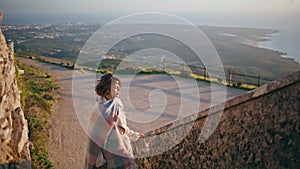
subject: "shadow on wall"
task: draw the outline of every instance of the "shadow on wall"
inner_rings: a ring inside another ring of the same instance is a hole
[[[31,162],[29,161],[23,161],[21,162],[15,162],[7,164],[0,164],[0,169],[32,169],[31,164]]]

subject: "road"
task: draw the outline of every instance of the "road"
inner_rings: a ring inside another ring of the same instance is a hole
[[[227,88],[224,86],[177,77],[164,74],[154,74],[150,75],[140,75],[136,76],[124,75],[118,75],[122,82],[121,100],[123,101],[125,111],[127,112],[128,126],[139,132],[145,133],[152,130],[167,124],[172,121],[182,118],[208,108],[213,104],[244,94],[247,91],[231,88]],[[45,63],[39,61],[22,58],[17,58],[20,63],[38,68],[40,70],[50,73],[60,87],[58,92],[57,101],[54,105],[53,111],[51,115],[50,136],[48,147],[50,160],[53,162],[56,169],[82,169],[86,150],[87,137],[85,133],[90,112],[97,98],[94,93],[95,79],[96,75],[90,72],[84,73],[56,65]]]

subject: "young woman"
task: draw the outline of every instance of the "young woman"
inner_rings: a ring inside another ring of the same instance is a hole
[[[126,123],[126,117],[123,111],[123,104],[119,98],[121,87],[121,81],[117,78],[110,74],[104,74],[101,78],[95,88],[96,93],[100,96],[100,98],[95,107],[93,111],[90,119],[89,130],[89,142],[87,154],[85,164],[85,169],[102,169],[107,168],[130,169],[136,168],[134,164],[133,157],[132,147],[131,146],[130,141],[136,141],[140,137],[145,135],[135,132],[129,129]]]

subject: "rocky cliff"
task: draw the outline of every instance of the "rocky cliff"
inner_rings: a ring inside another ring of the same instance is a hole
[[[29,146],[28,135],[28,128],[27,121],[24,116],[20,103],[20,93],[18,89],[16,75],[16,71],[14,63],[13,44],[11,41],[8,46],[5,39],[5,38],[0,29],[0,168],[5,168],[17,164],[17,165],[22,164],[22,167],[16,167],[19,168],[31,168],[29,167],[25,167],[24,163],[28,164],[30,160]],[[0,11],[0,26],[2,22],[2,14]]]

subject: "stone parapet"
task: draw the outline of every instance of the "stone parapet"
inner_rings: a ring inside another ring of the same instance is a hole
[[[146,147],[143,139],[135,143],[135,152],[136,156],[143,156],[149,154],[157,154],[152,151],[167,150],[154,156],[139,158],[135,160],[139,168],[243,168],[300,168],[299,148],[300,142],[300,71],[288,76],[277,80],[269,84],[262,86],[243,95],[227,101],[223,105],[219,105],[172,123],[154,131],[147,133],[146,141],[149,147]],[[213,131],[208,139],[201,140],[200,134],[207,119],[216,117],[223,113],[217,128]],[[180,140],[179,134],[189,130],[187,136]],[[224,106],[224,111],[221,110]],[[176,146],[169,146],[175,144]]]

